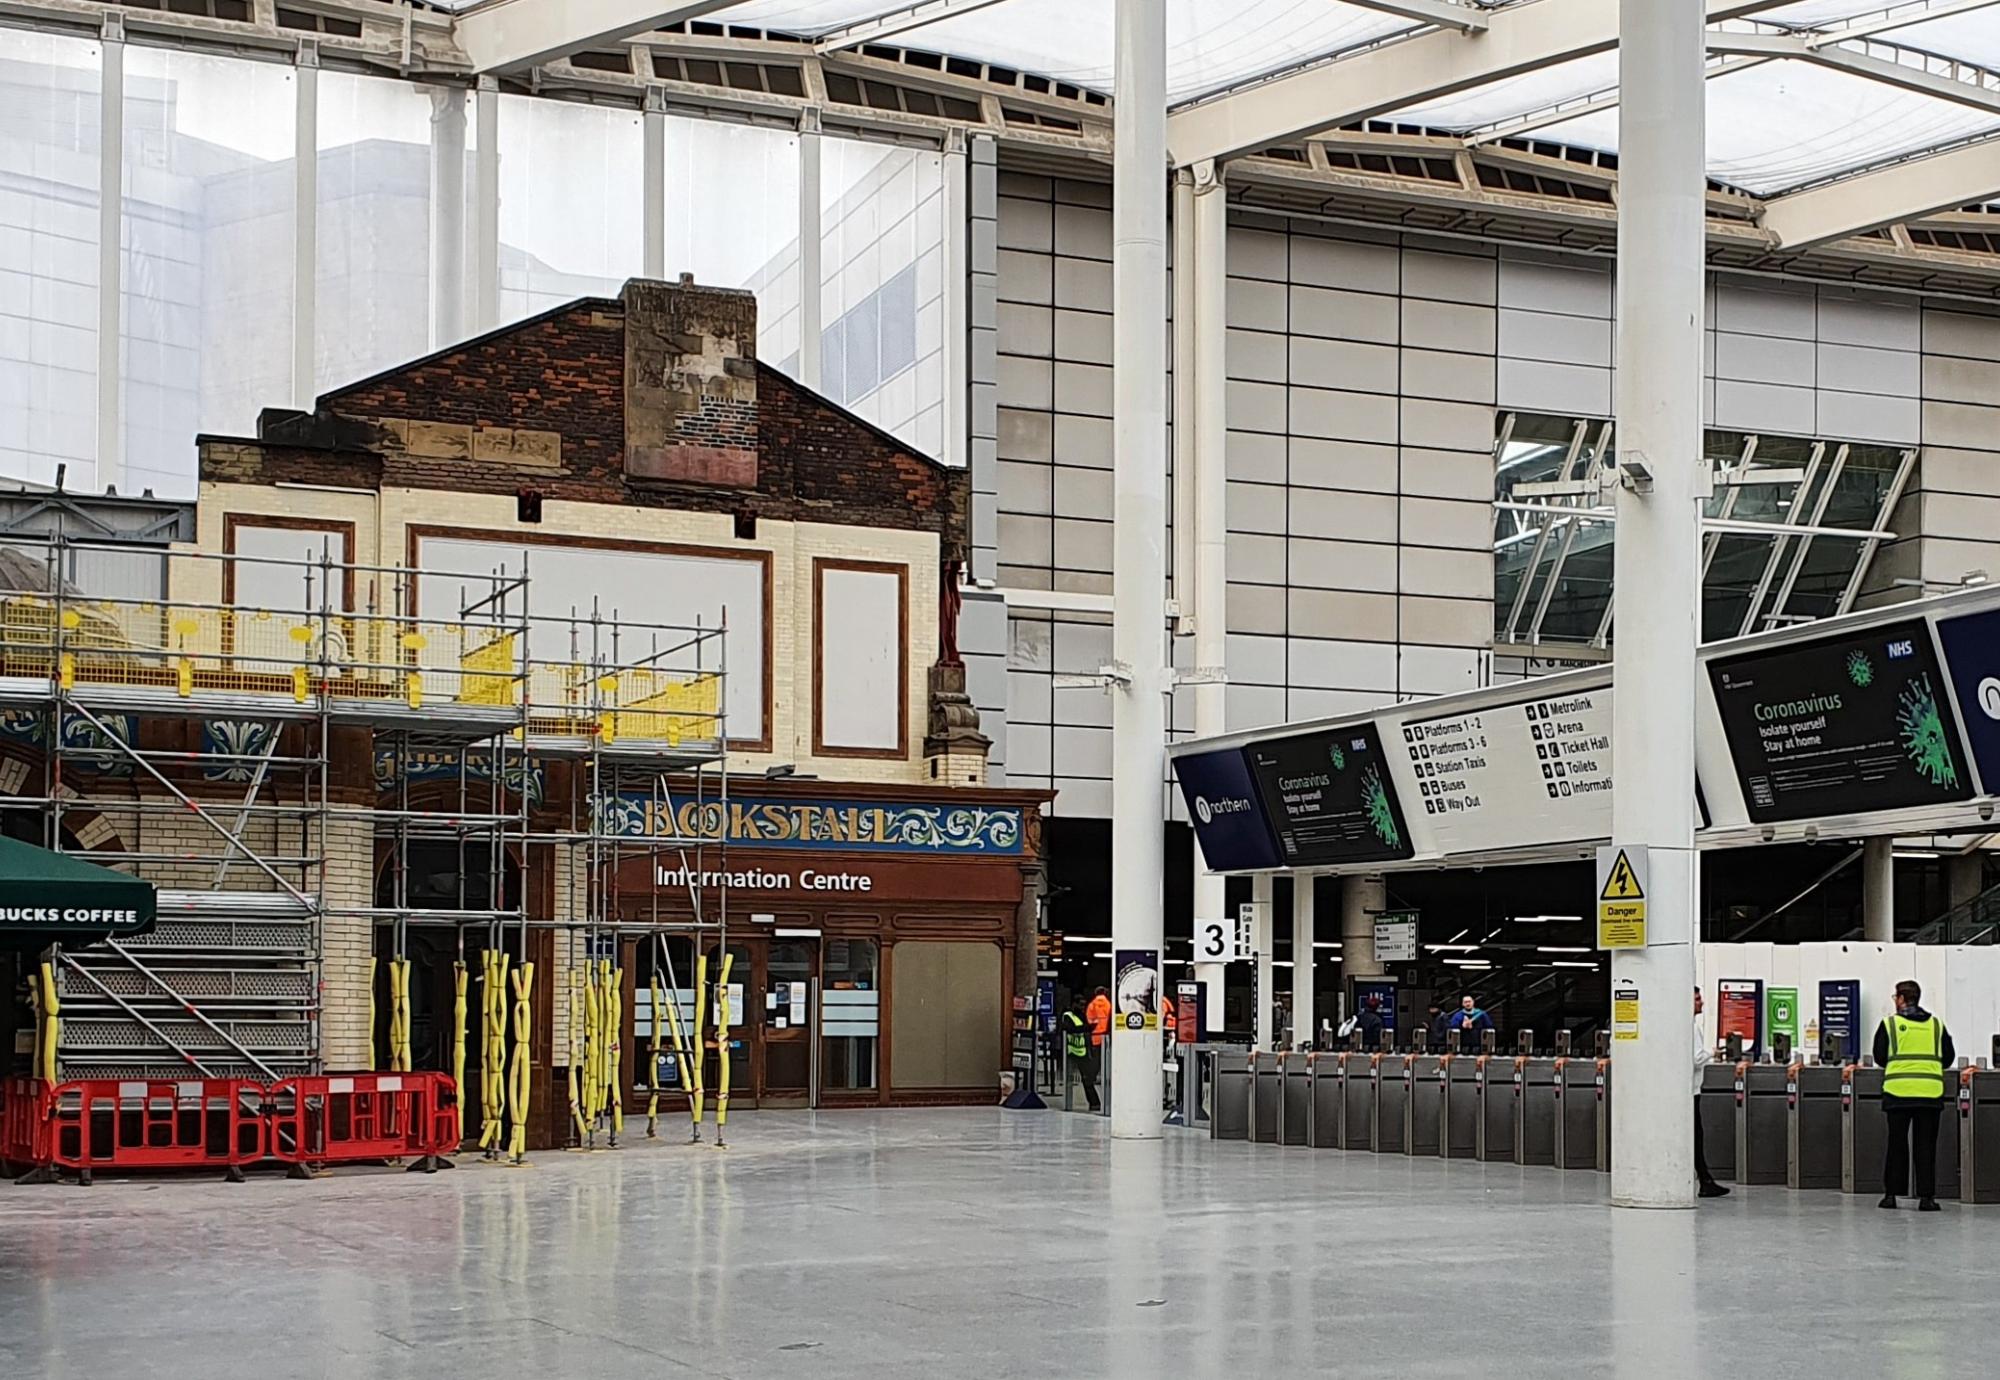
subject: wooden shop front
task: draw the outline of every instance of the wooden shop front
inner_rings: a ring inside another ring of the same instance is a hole
[[[719,971],[723,951],[714,933],[673,932],[692,918],[696,896],[710,927],[726,911],[732,1006],[731,1105],[767,1107],[984,1103],[995,1097],[996,1075],[1005,1066],[1017,946],[1025,917],[1032,945],[1032,878],[1039,867],[1039,794],[965,789],[926,793],[910,787],[758,782],[756,795],[734,795],[727,806],[680,801],[674,819],[636,821],[632,852],[617,863],[619,911],[629,923],[662,924],[664,939],[630,939],[626,963],[636,1012],[657,967],[666,990],[692,991],[697,956],[707,956],[710,982]],[[705,839],[702,848],[642,850],[645,836],[673,833]],[[643,1080],[650,1025],[634,1020],[632,1073]]]

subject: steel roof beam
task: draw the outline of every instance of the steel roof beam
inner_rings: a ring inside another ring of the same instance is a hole
[[[1468,34],[1484,31],[1489,27],[1488,13],[1471,5],[1449,0],[1345,0],[1349,4]]]
[[[1863,38],[1955,15],[1992,7],[2000,0],[1915,0],[1915,2],[1889,6],[1879,13],[1854,17],[1849,20],[1821,25],[1812,30],[1809,41],[1815,44],[1829,44]]]
[[[1718,31],[1711,34],[1710,52],[1729,55],[1805,61],[1927,97],[2000,113],[2000,73],[1973,64],[1883,43],[1859,47],[1820,44],[1801,36]],[[1909,60],[1877,55],[1884,50]]]
[[[1800,251],[1885,227],[2000,198],[2000,136],[1971,143],[1950,151],[1901,162],[1766,201],[1761,222],[1783,250]]]
[[[683,0],[679,3],[665,3],[661,0],[497,0],[457,16],[454,35],[476,73],[524,68],[666,26],[711,16],[731,8],[738,0]]]
[[[1345,57],[1315,63],[1181,108],[1169,117],[1169,144],[1173,160],[1181,165],[1234,156],[1573,59],[1611,50],[1617,45],[1618,6],[1605,0],[1540,0],[1491,12],[1485,32],[1469,35],[1447,30],[1428,30]],[[1777,7],[1788,0],[1705,0],[1709,21],[1742,18]]]
[[[1523,137],[1531,132],[1587,115],[1617,108],[1620,103],[1620,89],[1613,86],[1602,91],[1517,116],[1468,132],[1464,140],[1468,146],[1478,147],[1507,139]],[[1765,58],[1724,56],[1710,61],[1705,78],[1712,80],[1728,73],[1756,66],[1770,60]]]

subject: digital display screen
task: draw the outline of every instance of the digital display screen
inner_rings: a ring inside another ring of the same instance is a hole
[[[1413,850],[1375,726],[1371,723],[1252,744],[1244,750],[1286,866],[1319,866],[1409,859]]]
[[[1277,847],[1242,749],[1228,749],[1175,757],[1173,766],[1204,861],[1212,872],[1226,872],[1266,870],[1280,866]]]
[[[1763,823],[1859,814],[1962,801],[1971,796],[1971,781],[1928,629],[1920,620],[1908,620],[1848,634],[1714,661],[1708,671],[1750,820]]]

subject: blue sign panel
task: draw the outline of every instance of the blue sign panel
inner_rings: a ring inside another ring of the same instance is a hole
[[[1219,872],[1266,870],[1279,866],[1277,846],[1242,750],[1233,749],[1180,756],[1173,763],[1197,840],[1210,871]]]
[[[1959,716],[1986,794],[2000,792],[2000,610],[1940,620],[1937,627]]]
[[[1844,1058],[1851,1062],[1860,1058],[1860,982],[1856,980],[1822,980],[1819,985],[1819,1028],[1822,1039],[1829,1035],[1841,1036]]]
[[[719,841],[748,848],[824,852],[883,852],[953,856],[1017,856],[1025,850],[1025,813],[1020,807],[818,799],[767,798],[731,795],[727,803],[678,797],[670,802],[632,793],[602,798],[608,833],[637,837],[664,835]]]

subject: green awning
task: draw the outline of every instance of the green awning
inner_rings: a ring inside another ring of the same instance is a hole
[[[0,836],[0,946],[19,947],[24,940],[37,946],[51,942],[83,942],[104,938],[126,938],[152,930],[156,914],[155,888],[151,883],[81,859]]]

